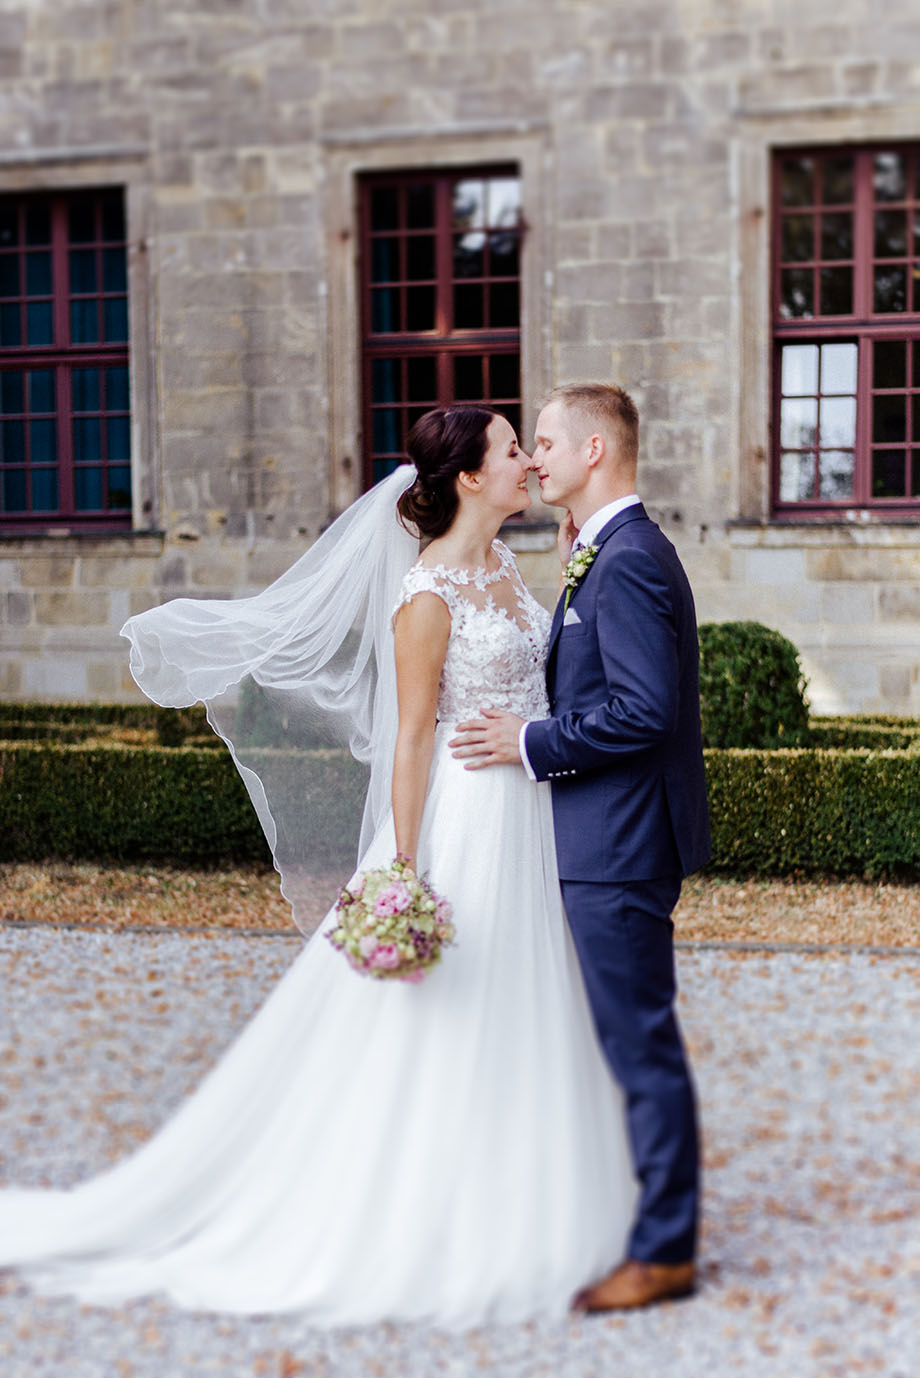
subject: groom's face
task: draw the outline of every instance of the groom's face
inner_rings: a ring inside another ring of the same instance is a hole
[[[535,444],[532,463],[538,474],[543,502],[552,506],[571,507],[573,498],[584,486],[590,471],[587,462],[588,449],[579,438],[575,420],[564,402],[556,400],[547,404],[539,414],[535,430]]]

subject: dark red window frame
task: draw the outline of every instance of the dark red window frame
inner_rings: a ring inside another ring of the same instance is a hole
[[[417,418],[433,407],[463,402],[482,402],[507,416],[518,432],[521,420],[520,371],[520,261],[523,236],[519,170],[511,164],[367,174],[359,180],[359,196],[364,485],[368,487],[405,460],[406,436]]]
[[[0,530],[8,534],[65,526],[74,531],[131,528],[131,483],[127,260],[124,195],[121,188],[90,188],[67,192],[0,194]]]
[[[786,149],[774,154],[772,207],[773,429],[773,509],[778,517],[834,518],[855,507],[882,516],[920,518],[920,144],[895,144]]]

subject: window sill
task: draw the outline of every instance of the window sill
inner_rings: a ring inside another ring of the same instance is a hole
[[[852,520],[833,518],[775,517],[769,522],[740,519],[730,520],[725,524],[729,542],[734,547],[756,547],[777,548],[800,547],[891,547],[904,546],[920,550],[920,515],[915,518],[904,517],[880,519],[874,517]]]
[[[109,555],[130,554],[159,555],[165,543],[165,532],[159,530],[137,531],[111,529],[107,530],[73,531],[66,528],[56,529],[50,528],[44,531],[0,531],[0,548],[5,552],[47,554],[52,546],[55,552],[81,554],[96,552]]]

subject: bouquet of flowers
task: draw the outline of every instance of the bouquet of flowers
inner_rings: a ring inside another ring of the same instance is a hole
[[[359,873],[348,887],[340,889],[336,903],[337,922],[325,935],[359,973],[377,978],[390,978],[417,983],[440,960],[442,949],[453,943],[455,936],[451,906],[447,900],[438,896],[429,884],[416,876],[404,857],[398,855],[390,865]]]

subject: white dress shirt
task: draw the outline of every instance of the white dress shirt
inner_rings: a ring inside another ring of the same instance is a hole
[[[615,500],[598,509],[587,518],[580,529],[573,544],[573,550],[591,545],[604,527],[615,517],[632,505],[638,504],[641,500],[637,494],[631,494]],[[526,729],[529,724],[525,722],[520,729],[519,740],[519,750],[522,762],[529,778],[535,781],[536,777],[526,752]]]

